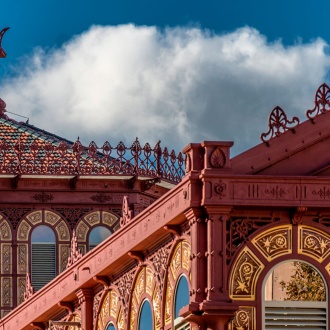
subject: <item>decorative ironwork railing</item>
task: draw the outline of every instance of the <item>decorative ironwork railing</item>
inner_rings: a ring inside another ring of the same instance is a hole
[[[167,148],[162,149],[160,145],[160,140],[153,149],[148,142],[142,147],[137,138],[129,148],[123,142],[119,142],[116,147],[111,146],[109,142],[105,142],[100,149],[95,142],[91,142],[88,147],[84,147],[78,139],[71,147],[64,141],[56,144],[37,139],[27,142],[20,138],[14,143],[9,143],[4,140],[0,141],[0,173],[5,174],[43,174],[90,175],[135,175],[163,179],[175,183],[180,182],[185,173],[184,166],[184,155],[180,152],[177,156],[173,149],[170,153]]]

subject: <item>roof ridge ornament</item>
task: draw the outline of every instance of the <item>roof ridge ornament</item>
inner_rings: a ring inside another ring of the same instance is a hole
[[[120,219],[120,226],[122,227],[128,223],[130,222],[133,217],[133,213],[129,206],[129,197],[126,195],[125,194],[123,198],[122,209],[122,216]]]
[[[262,142],[263,142],[269,147],[270,145],[268,141],[272,138],[278,136],[282,133],[286,132],[287,130],[291,130],[294,134],[295,132],[295,128],[300,122],[298,117],[293,117],[291,121],[288,120],[286,115],[284,111],[281,107],[277,106],[272,110],[272,111],[269,116],[269,120],[268,125],[269,129],[266,133],[262,133],[260,137]],[[294,124],[294,126],[292,127],[288,127],[288,123],[289,125]]]
[[[330,110],[330,90],[329,86],[325,83],[321,84],[323,85],[320,85],[315,94],[315,100],[314,98],[315,105],[313,109],[307,110],[306,115],[312,122],[312,123],[316,123],[315,122],[314,118],[320,114],[326,113],[326,112]]]
[[[66,268],[68,268],[72,265],[77,261],[82,258],[82,254],[80,249],[78,247],[76,234],[74,229],[73,232],[71,242],[71,246],[70,250],[71,250],[70,256],[68,259],[67,265]]]
[[[6,108],[6,104],[5,101],[0,98],[0,118],[8,119],[7,115],[5,115],[6,110],[7,112]],[[1,52],[1,47],[0,50]]]
[[[25,286],[26,288],[24,294],[24,301],[30,298],[34,293],[34,289],[31,282],[29,273],[27,273],[26,276],[26,281]]]
[[[0,58],[5,58],[7,54],[6,53],[3,49],[1,45],[2,40],[3,36],[5,33],[9,28],[10,27],[7,27],[3,28],[0,32]]]

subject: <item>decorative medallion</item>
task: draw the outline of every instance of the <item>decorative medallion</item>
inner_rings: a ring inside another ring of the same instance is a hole
[[[299,240],[298,253],[307,255],[315,259],[321,263],[329,256],[330,252],[330,235],[324,232],[312,227],[300,225],[299,228]]]
[[[236,311],[234,318],[231,320],[228,326],[228,330],[252,330],[256,329],[256,311],[255,307],[247,306],[240,306],[238,311]]]
[[[231,273],[230,280],[230,297],[234,300],[250,300],[254,301],[256,294],[256,283],[258,279],[260,272],[264,269],[264,265],[246,246],[240,254],[236,260]]]
[[[94,201],[101,204],[112,201],[112,196],[104,193],[102,192],[99,193],[91,196],[90,198]]]
[[[221,199],[226,196],[226,188],[227,188],[225,183],[221,182],[223,181],[221,180],[218,181],[220,182],[214,185],[214,190],[216,194],[217,195],[218,195],[220,199]]]
[[[46,203],[51,201],[55,198],[54,197],[52,194],[48,194],[44,192],[40,193],[38,193],[33,196],[33,198],[37,201],[41,202],[42,203]]]
[[[226,157],[224,153],[221,149],[222,148],[218,147],[211,153],[210,158],[210,163],[212,167],[217,168],[223,168],[225,165],[226,161]]]
[[[276,188],[268,189],[265,190],[265,193],[268,194],[272,195],[275,199],[280,199],[285,195],[289,193],[289,191],[279,187],[280,186],[276,186]]]
[[[330,198],[330,189],[325,187],[325,185],[322,190],[321,187],[318,191],[314,190],[312,192],[313,195],[317,195],[321,198],[319,199],[325,199],[323,200]]]
[[[252,239],[252,242],[265,257],[269,261],[270,261],[279,256],[287,254],[292,253],[292,225],[279,226],[281,227],[272,228],[264,232],[256,237]]]

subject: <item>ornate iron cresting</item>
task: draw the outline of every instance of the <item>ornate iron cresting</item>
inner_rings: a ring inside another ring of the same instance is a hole
[[[5,33],[9,28],[10,27],[7,27],[3,29],[0,32],[0,58],[4,58],[6,57],[6,53],[3,49],[1,45],[3,36]]]
[[[269,117],[269,122],[268,124],[269,128],[268,132],[264,133],[262,133],[260,137],[262,141],[262,142],[266,143],[267,146],[269,146],[269,142],[268,141],[272,138],[279,135],[284,132],[288,130],[290,130],[294,133],[295,132],[295,128],[294,127],[298,125],[300,121],[297,117],[293,117],[291,121],[288,120],[286,115],[284,111],[281,107],[277,106],[272,110],[272,111]],[[289,127],[288,128],[288,123],[289,125],[293,124],[295,126]]]
[[[184,155],[180,152],[177,156],[173,150],[170,153],[167,148],[162,149],[159,141],[153,149],[148,142],[142,147],[137,138],[130,147],[126,147],[123,142],[119,142],[116,147],[111,146],[109,142],[105,142],[100,149],[95,142],[91,142],[88,147],[84,147],[78,139],[71,147],[64,141],[57,144],[46,142],[40,139],[31,140],[21,135],[17,141],[7,141],[4,139],[0,141],[0,173],[5,174],[41,174],[86,175],[135,175],[147,177],[155,177],[175,183],[179,183],[185,173],[184,168]]]
[[[315,94],[315,105],[313,109],[307,110],[306,115],[313,123],[315,123],[314,119],[317,115],[322,114],[330,110],[330,89],[328,85],[324,83],[318,88],[318,89]]]

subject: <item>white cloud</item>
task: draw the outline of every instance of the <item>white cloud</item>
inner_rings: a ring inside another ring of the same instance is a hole
[[[188,143],[206,140],[235,140],[235,153],[259,142],[260,134],[267,131],[268,115],[276,105],[280,105],[290,118],[297,115],[304,121],[306,109],[313,107],[314,92],[325,79],[330,64],[325,42],[319,39],[306,44],[299,43],[285,48],[280,40],[272,44],[255,29],[247,27],[228,33],[219,35],[193,28],[177,28],[161,31],[154,27],[139,27],[132,25],[115,26],[93,26],[87,32],[75,37],[61,48],[49,51],[37,50],[23,62],[19,75],[3,83],[1,97],[7,102],[7,110],[29,117],[32,124],[73,140],[79,135],[85,145],[94,139],[100,146],[107,140],[114,145],[121,140],[130,145],[137,136],[143,145],[147,141],[153,145],[160,139],[163,145],[178,151]]]

